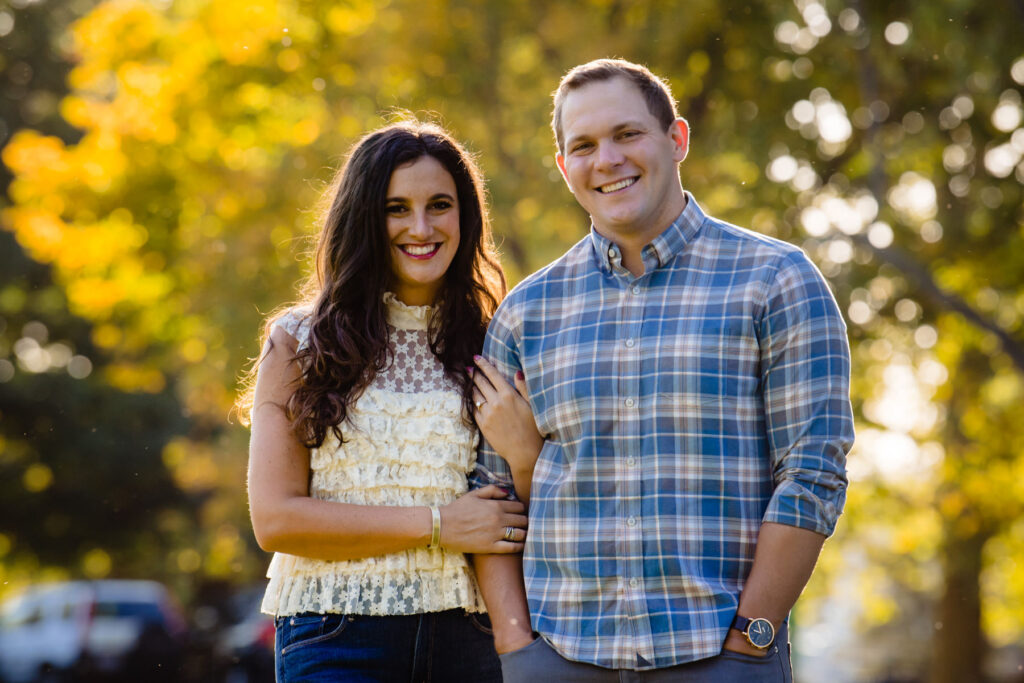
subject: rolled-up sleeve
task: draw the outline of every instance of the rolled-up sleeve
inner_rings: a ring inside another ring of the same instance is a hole
[[[495,367],[508,382],[512,385],[514,374],[522,368],[515,337],[511,301],[508,297],[497,311],[489,326],[482,355]],[[513,477],[506,461],[490,446],[482,434],[478,448],[476,465],[469,477],[469,488],[474,489],[495,484],[506,490],[511,497],[515,498]]]
[[[845,325],[836,302],[822,275],[801,251],[786,254],[768,291],[761,323],[761,373],[767,433],[775,490],[762,521],[809,529],[827,536],[832,534],[846,501],[846,457],[855,439],[850,395],[850,354]]]

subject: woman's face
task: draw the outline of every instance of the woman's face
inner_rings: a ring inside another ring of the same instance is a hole
[[[460,238],[459,209],[455,181],[441,163],[431,156],[423,156],[395,169],[391,176],[386,199],[385,210],[392,269],[390,287],[400,301],[409,305],[428,305],[434,303],[444,277],[457,251]]]

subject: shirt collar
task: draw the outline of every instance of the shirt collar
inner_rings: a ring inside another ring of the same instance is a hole
[[[686,206],[680,214],[667,228],[644,247],[642,254],[646,266],[665,266],[670,260],[682,252],[685,248],[697,235],[704,222],[706,215],[688,190],[685,194],[687,199]],[[620,247],[599,233],[592,224],[590,234],[595,255],[602,270],[612,271],[621,266],[621,251]]]

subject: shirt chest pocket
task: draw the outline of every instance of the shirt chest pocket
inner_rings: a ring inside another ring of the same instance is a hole
[[[742,317],[679,319],[657,339],[651,376],[658,397],[672,397],[683,404],[696,405],[746,400],[758,395],[760,384],[760,349],[751,319]]]

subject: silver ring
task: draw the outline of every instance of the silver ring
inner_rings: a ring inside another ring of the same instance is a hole
[[[515,528],[511,526],[506,526],[504,530],[503,539],[510,542],[514,542]]]
[[[476,401],[475,404],[477,410],[480,410],[482,406],[483,405],[487,402],[486,399],[480,401]]]

